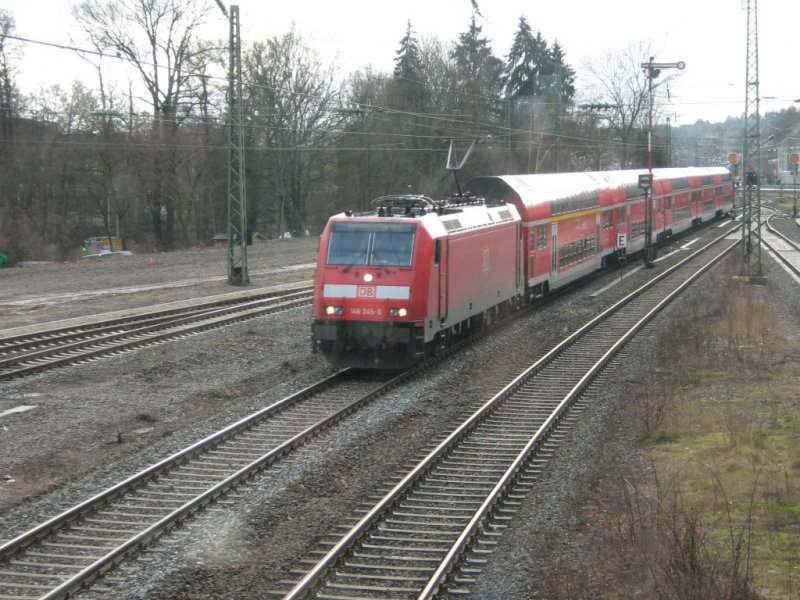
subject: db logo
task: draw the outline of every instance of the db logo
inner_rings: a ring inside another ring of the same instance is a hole
[[[358,286],[357,291],[357,296],[360,298],[375,298],[375,286]]]

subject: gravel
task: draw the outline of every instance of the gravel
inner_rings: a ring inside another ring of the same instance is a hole
[[[117,598],[194,599],[266,597],[269,590],[286,589],[293,572],[343,520],[353,521],[367,505],[362,503],[419,459],[433,440],[496,392],[508,361],[508,348],[532,361],[561,337],[641,282],[647,274],[642,269],[596,299],[578,291],[459,354],[420,379],[389,394],[298,451],[238,492],[234,505],[211,511],[118,571],[125,581],[112,594]],[[309,349],[309,310],[298,309],[119,356],[0,385],[0,412],[19,404],[37,405],[36,409],[0,419],[0,476],[7,476],[0,488],[0,537],[8,538],[212,432],[332,372],[330,367]],[[617,367],[594,407],[575,425],[569,443],[546,472],[490,560],[474,590],[474,597],[510,600],[538,597],[538,576],[566,555],[580,561],[579,524],[573,521],[571,506],[582,497],[593,459],[605,442],[626,388],[652,368],[650,351],[663,328],[714,289],[715,282],[730,271],[719,270],[693,287],[689,296],[675,304],[627,350],[637,361]],[[0,328],[232,291],[225,281],[225,248],[116,259],[112,262],[73,263],[0,270]],[[248,256],[253,288],[311,276],[307,268],[286,269],[286,265],[310,265],[314,260],[317,239],[305,238],[255,245]],[[799,313],[796,286],[767,260],[767,271],[779,309],[788,319]],[[558,553],[552,552],[556,540],[572,541]],[[597,290],[617,276],[613,274],[591,285]]]

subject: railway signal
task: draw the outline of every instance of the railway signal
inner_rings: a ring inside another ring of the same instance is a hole
[[[792,163],[793,194],[793,218],[797,219],[797,184],[798,166],[798,162],[800,162],[800,155],[797,153],[792,153],[790,156],[790,160]]]
[[[651,164],[650,169],[650,173],[639,175],[638,182],[638,187],[643,190],[645,201],[644,211],[645,222],[644,263],[647,268],[653,268],[656,255],[655,249],[652,245],[652,223],[653,219],[652,214],[651,197],[651,193],[653,178]]]
[[[681,61],[670,63],[657,63],[653,61],[652,55],[647,63],[641,63],[641,67],[647,76],[649,99],[648,122],[648,166],[650,185],[652,185],[653,156],[652,149],[653,109],[653,80],[659,76],[662,69],[674,68],[680,70],[685,69],[685,62]],[[650,187],[644,187],[640,176],[639,187],[645,191],[645,236],[644,263],[646,267],[654,267],[655,251],[652,245],[652,210],[650,196]]]
[[[733,182],[734,184],[732,192],[733,192],[733,197],[732,218],[735,217],[736,203],[736,188],[738,179],[738,169],[739,155],[735,153],[728,154],[728,162],[731,164],[733,176]]]

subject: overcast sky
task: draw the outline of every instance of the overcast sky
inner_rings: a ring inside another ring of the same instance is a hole
[[[479,21],[498,58],[506,58],[520,16],[524,15],[534,31],[540,31],[549,44],[557,40],[566,52],[566,60],[578,73],[576,88],[585,87],[581,79],[582,65],[612,53],[649,44],[657,62],[685,62],[686,68],[670,86],[670,103],[666,110],[674,125],[688,124],[702,118],[713,122],[744,113],[747,22],[746,0],[671,0],[661,3],[644,0],[477,0],[483,19]],[[285,33],[294,23],[306,42],[326,60],[337,61],[343,73],[368,65],[389,72],[409,20],[418,37],[435,36],[450,42],[469,27],[471,0],[239,0],[243,44]],[[758,46],[761,113],[792,105],[800,96],[796,32],[800,26],[800,2],[787,0],[761,0],[758,6]],[[44,42],[69,44],[78,38],[70,12],[71,0],[0,0],[0,5],[16,19],[16,35]],[[73,52],[27,43],[18,83],[26,93],[53,82],[67,85],[76,77],[95,87],[93,74]],[[210,24],[209,37],[227,40],[228,23],[220,12],[217,23]]]

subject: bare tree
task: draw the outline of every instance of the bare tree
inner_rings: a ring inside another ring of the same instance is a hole
[[[192,78],[200,55],[207,53],[209,48],[195,45],[194,41],[198,29],[210,12],[217,9],[207,0],[116,0],[112,2],[97,0],[83,0],[74,9],[74,15],[98,48],[111,50],[131,65],[143,84],[153,116],[152,141],[156,148],[152,157],[152,171],[147,178],[148,182],[147,202],[156,246],[160,249],[170,249],[174,242],[176,223],[176,205],[180,204],[177,177],[176,143],[178,126],[189,110],[183,103],[190,95]]]
[[[319,192],[329,156],[325,149],[336,140],[346,118],[340,102],[341,92],[335,81],[333,68],[324,68],[318,57],[310,51],[296,31],[292,30],[281,37],[272,38],[265,43],[256,43],[244,58],[247,112],[252,115],[248,146],[259,151],[247,163],[255,185],[248,188],[256,199],[253,214],[270,209],[282,230],[301,234],[306,230],[310,203],[327,195]]]
[[[4,144],[11,136],[15,106],[16,90],[14,84],[14,68],[11,58],[12,53],[7,46],[7,37],[15,30],[15,22],[13,18],[7,11],[0,9],[0,139]],[[4,146],[0,145],[0,150]]]
[[[618,150],[619,168],[641,167],[646,165],[646,136],[650,98],[647,77],[641,66],[652,56],[649,46],[643,44],[629,48],[618,54],[609,53],[595,61],[590,62],[584,66],[589,74],[595,100],[593,104],[606,106],[609,126],[613,131]],[[658,96],[654,97],[654,107],[660,105],[659,92],[665,88],[664,84],[676,76],[663,74],[654,89]],[[654,122],[657,118],[657,108],[654,108]]]
[[[385,193],[386,172],[391,161],[387,159],[387,152],[398,142],[384,135],[379,119],[374,118],[377,110],[386,105],[386,89],[389,75],[369,68],[351,73],[346,83],[345,93],[347,100],[345,110],[349,112],[349,116],[337,143],[337,148],[335,180],[337,189],[347,191],[333,198],[324,208],[326,213],[320,216],[319,225],[323,224],[322,218],[326,218],[330,214],[344,210],[367,210],[372,199]]]

